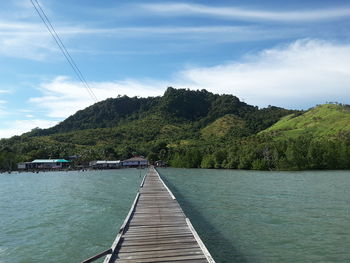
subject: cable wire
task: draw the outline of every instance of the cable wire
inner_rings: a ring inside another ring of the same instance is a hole
[[[87,90],[89,94],[95,102],[98,102],[98,100],[92,89],[91,89],[84,76],[75,62],[65,46],[62,41],[46,14],[37,0],[31,0],[31,2],[33,6],[43,22],[56,43],[59,47],[62,53],[65,57],[67,61],[74,71],[79,79],[85,87]]]

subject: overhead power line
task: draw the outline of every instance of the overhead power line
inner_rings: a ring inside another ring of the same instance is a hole
[[[66,48],[61,39],[54,28],[52,24],[48,18],[46,14],[37,0],[30,0],[33,6],[43,22],[56,43],[59,47],[62,53],[73,70],[76,74],[78,78],[82,83],[83,85],[87,90],[92,99],[96,102],[98,102],[98,100],[92,89],[91,89],[84,76]]]

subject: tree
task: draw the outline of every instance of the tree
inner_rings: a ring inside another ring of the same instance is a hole
[[[203,168],[214,168],[215,164],[215,161],[213,156],[209,154],[204,156],[203,156],[200,167]]]

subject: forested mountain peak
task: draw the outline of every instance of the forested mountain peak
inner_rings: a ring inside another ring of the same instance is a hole
[[[0,169],[14,169],[17,162],[51,158],[67,158],[71,156],[81,156],[74,163],[85,164],[92,160],[102,159],[111,160],[128,158],[134,155],[145,155],[152,161],[162,159],[177,167],[229,168],[250,169],[325,169],[350,168],[350,113],[349,106],[328,104],[319,106],[305,112],[285,109],[273,106],[261,109],[241,101],[236,96],[228,94],[219,95],[203,90],[176,89],[169,86],[163,96],[143,98],[122,96],[105,100],[79,111],[54,127],[47,129],[36,129],[31,132],[0,141]]]
[[[205,124],[227,114],[234,114],[241,116],[247,113],[258,110],[257,108],[240,101],[238,98],[232,95],[222,95],[214,94],[205,90],[176,89],[169,86],[162,97],[151,97],[145,98],[122,96],[115,98],[110,98],[97,103],[77,112],[54,127],[44,130],[37,130],[30,135],[46,135],[85,129],[113,127],[129,121],[142,118],[146,115],[153,114],[161,115],[176,121],[198,121],[202,119]]]

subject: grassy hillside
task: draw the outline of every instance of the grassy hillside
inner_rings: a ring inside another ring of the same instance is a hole
[[[228,114],[224,116],[219,118],[201,130],[201,134],[204,139],[220,138],[234,133],[235,134],[241,134],[246,131],[246,122],[242,119],[236,116],[231,114]]]
[[[311,109],[303,114],[302,115],[296,114],[287,115],[269,128],[259,133],[264,134],[268,133],[273,135],[277,139],[295,138],[307,133],[312,134],[316,138],[335,138],[343,136],[350,133],[350,107],[341,105],[331,104],[324,104]]]
[[[137,155],[147,156],[150,161],[162,159],[177,167],[229,168],[250,169],[339,169],[350,168],[350,129],[349,106],[333,105],[322,105],[305,112],[284,109],[272,106],[263,109],[241,102],[236,96],[214,94],[204,90],[191,91],[191,90],[168,88],[162,97],[137,98],[121,97],[102,101],[76,113],[51,129],[37,129],[19,136],[0,140],[0,170],[16,169],[16,162],[29,161],[39,158],[67,158],[73,155],[81,157],[74,164],[87,163],[91,160],[102,159],[122,159]]]

